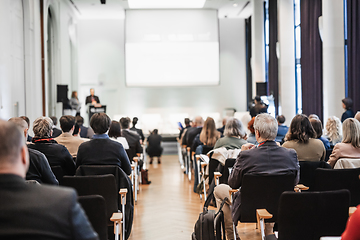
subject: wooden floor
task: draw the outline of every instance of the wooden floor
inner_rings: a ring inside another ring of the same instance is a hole
[[[192,191],[193,183],[190,183],[181,169],[177,155],[168,155],[162,157],[162,164],[155,163],[146,167],[149,169],[149,180],[153,182],[149,185],[141,185],[137,204],[135,205],[133,226],[130,240],[155,240],[167,239],[176,240],[191,239],[194,225],[202,208],[204,202],[200,200],[199,195]],[[259,231],[255,229],[255,224],[239,224],[238,229],[241,240],[261,239]]]

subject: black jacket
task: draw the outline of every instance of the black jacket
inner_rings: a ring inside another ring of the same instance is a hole
[[[56,185],[59,185],[58,181],[53,173],[47,160],[44,154],[36,150],[30,148],[28,149],[29,153],[29,159],[30,161],[29,168],[26,175],[26,180],[35,180],[41,183]]]
[[[0,239],[47,239],[51,240],[58,239],[66,239],[93,240],[98,239],[97,233],[93,229],[77,200],[77,195],[75,191],[69,188],[30,184],[26,184],[23,178],[19,176],[10,174],[0,174]]]
[[[92,139],[89,141],[82,143],[79,147],[77,155],[76,163],[76,167],[83,165],[116,165],[120,167],[126,174],[131,175],[131,166],[127,155],[122,145],[118,142],[112,140],[108,138],[104,139]]]
[[[86,97],[86,101],[85,104],[92,103],[91,99],[91,95],[90,95]],[[100,103],[100,101],[97,95],[96,97],[94,94],[94,100],[98,103]]]
[[[33,143],[29,144],[28,143],[28,148],[34,149],[39,151],[45,155],[48,161],[50,166],[59,166],[62,168],[64,175],[74,175],[75,173],[75,162],[74,162],[72,157],[68,151],[65,146],[59,144],[54,140],[50,138],[51,139],[39,139],[33,138]]]
[[[188,147],[192,147],[193,141],[195,139],[196,135],[200,133],[202,131],[202,127],[190,127],[192,128],[188,128],[184,135],[182,145],[187,145]],[[195,151],[196,150],[192,148],[191,151]]]

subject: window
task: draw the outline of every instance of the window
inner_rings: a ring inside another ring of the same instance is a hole
[[[302,0],[294,0],[294,29],[295,51],[295,84],[296,106],[296,113],[301,115],[302,111],[302,96],[301,75],[301,26],[300,5],[300,1]]]

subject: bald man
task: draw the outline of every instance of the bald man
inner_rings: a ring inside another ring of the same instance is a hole
[[[204,121],[202,117],[201,116],[197,116],[195,119],[193,127],[189,128],[184,134],[182,145],[186,145],[190,147],[192,147],[194,138],[196,137],[196,135],[200,133],[203,127],[204,123]],[[192,148],[191,151],[195,152],[195,149]]]
[[[58,181],[52,171],[45,155],[42,153],[36,150],[28,148],[29,156],[29,168],[26,174],[26,180],[35,180],[40,183],[42,183],[54,185],[59,185]],[[11,122],[18,126],[19,128],[24,134],[25,139],[27,139],[28,133],[28,125],[26,121],[22,118],[18,117],[17,118],[13,118],[9,119],[9,122]]]
[[[26,184],[24,179],[29,165],[29,160],[28,151],[23,132],[13,123],[0,120],[0,139],[7,139],[0,144],[0,232],[0,239],[63,239],[96,240],[99,238],[92,228],[84,212],[77,201],[77,196],[75,190],[68,188],[42,185]]]

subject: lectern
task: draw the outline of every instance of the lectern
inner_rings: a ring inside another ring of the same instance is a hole
[[[90,124],[90,120],[93,115],[93,114],[98,113],[106,113],[106,105],[104,105],[98,106],[89,104],[88,108],[89,118],[89,122]]]

